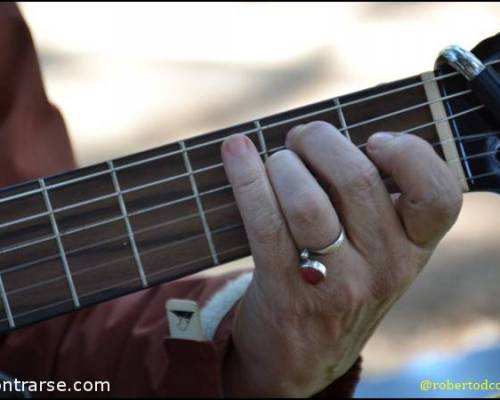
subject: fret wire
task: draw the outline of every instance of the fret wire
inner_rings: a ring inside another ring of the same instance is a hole
[[[465,142],[476,141],[476,140],[485,138],[500,134],[500,130],[492,130],[490,131],[473,134],[468,135],[468,136],[463,138],[464,143]],[[454,137],[450,138],[439,141],[431,145],[434,147],[439,146],[437,145],[442,145],[451,141],[457,143],[458,139]],[[439,123],[440,121],[436,122]]]
[[[181,198],[143,209],[128,213],[129,217],[142,214],[148,212],[194,199],[194,195],[190,195]],[[91,224],[84,225],[81,227],[75,228],[62,233],[61,236],[64,236],[103,225],[123,219],[123,215],[119,217],[115,217]],[[19,245],[10,246],[0,250],[0,255],[26,247],[54,239],[53,235],[27,242]],[[199,195],[202,196],[211,194],[225,190],[230,189],[231,185],[229,184],[224,186],[208,190],[200,193]]]
[[[448,96],[435,99],[421,103],[399,110],[393,112],[387,113],[381,116],[374,117],[345,127],[344,130],[351,129],[366,125],[375,122],[388,118],[401,114],[423,107],[428,106],[440,101],[447,100],[462,96],[471,93],[471,90],[465,90],[467,91],[458,92]],[[343,131],[340,128],[339,131]]]
[[[59,250],[61,260],[74,305],[76,308],[80,308],[80,303],[77,292],[75,287],[66,255],[59,231],[59,228],[54,214],[53,209],[48,191],[47,191],[44,179],[39,179],[39,183],[42,193],[46,208],[49,213],[49,218],[51,223],[55,241]]]
[[[128,213],[128,217],[130,217],[138,215],[155,210],[187,201],[196,197],[194,195],[190,195],[184,197],[157,205],[148,207]],[[91,229],[106,224],[122,220],[125,218],[121,215],[119,216],[110,218],[91,224],[84,225],[80,227],[67,230],[61,233],[61,236],[69,235],[80,232],[83,230]],[[228,189],[232,186],[228,185],[224,186],[199,193],[200,197],[209,194]],[[134,230],[136,234],[142,233],[142,229]],[[207,213],[214,208],[207,210],[204,212]],[[184,218],[186,217],[180,217],[179,220]],[[193,215],[198,215],[196,214],[190,214]],[[174,219],[176,221],[179,219]],[[0,254],[2,254],[1,250]]]
[[[348,102],[344,103],[343,108],[392,94],[420,86],[424,86],[427,82],[440,81],[458,75],[457,71],[441,75],[430,79],[424,80],[376,94]],[[267,129],[319,114],[335,110],[335,107],[330,107],[307,114],[306,114],[283,121],[279,121],[265,126],[261,129]],[[171,156],[171,155],[180,154],[183,150],[179,150],[163,154],[134,162],[121,166],[116,167],[116,171]],[[98,172],[86,176],[72,179],[65,182],[50,185],[46,186],[48,190],[75,183],[94,177],[100,176],[111,172],[107,170]],[[4,199],[0,199],[0,204],[30,195],[40,193],[40,189],[37,189],[26,192],[17,194]],[[222,142],[225,138],[220,138],[211,141],[188,147],[187,150],[195,149],[217,143]],[[256,129],[243,131],[238,134],[245,134],[255,133]],[[500,62],[500,60],[495,60],[486,63],[486,65],[493,65]],[[447,98],[442,96],[441,101]],[[438,101],[438,98],[433,101]]]
[[[266,143],[265,138],[262,131],[262,127],[259,120],[255,120],[254,123],[255,126],[257,131],[257,134],[261,150],[264,154],[264,159],[267,160],[269,156]]]
[[[124,280],[116,284],[111,285],[101,289],[95,290],[85,294],[82,294],[82,298],[88,297],[98,293],[104,292],[125,284],[131,283],[139,279],[139,278],[130,279]],[[51,307],[56,307],[68,302],[68,300],[62,300],[31,310],[21,313],[16,315],[17,318],[21,317],[38,312]],[[177,270],[186,267],[187,265],[194,264],[207,259],[211,258],[211,256],[205,256],[185,263],[179,264],[173,267],[168,269],[169,272]],[[245,248],[249,248],[248,244],[237,246],[221,252],[218,254],[222,255],[227,253]],[[148,274],[152,277],[167,272],[164,270],[158,271]],[[0,324],[8,319],[4,318],[0,320]],[[131,256],[127,257],[130,258]]]
[[[341,126],[348,140],[352,142],[352,140],[350,136],[346,121],[340,102],[339,98],[338,97],[334,99],[334,102],[337,108],[337,112]]]
[[[166,243],[144,251],[142,254],[145,255],[153,253],[160,250],[164,250],[174,246],[205,237],[203,232],[199,234],[172,242]],[[95,265],[95,266],[79,271],[78,274],[82,274],[94,270],[106,267],[122,261],[127,260],[133,257],[133,255],[127,255],[119,258]],[[56,277],[44,281],[38,282],[34,284],[7,292],[8,295],[15,294],[31,289],[42,286],[46,284],[63,279],[62,277]],[[242,224],[233,224],[228,226],[223,227],[216,230],[216,233],[221,233],[244,227]],[[137,276],[134,280],[141,280]],[[208,257],[213,259],[211,254]],[[153,275],[149,274],[147,275],[150,277]],[[83,294],[79,297],[82,298]]]
[[[109,239],[103,240],[85,245],[71,250],[66,253],[68,255],[72,255],[84,250],[88,250],[100,246],[116,241],[127,238],[129,234],[122,234]],[[194,213],[187,216],[176,218],[172,220],[159,223],[141,229],[135,230],[136,235],[144,233],[189,219],[198,216],[198,213]],[[15,272],[35,265],[41,262],[50,261],[58,257],[58,254],[49,256],[37,260],[26,262],[4,270],[1,272]],[[206,214],[218,211],[236,205],[235,201],[220,206],[214,207],[206,210]],[[73,276],[79,275],[79,272],[73,272]],[[89,271],[88,267],[85,271]],[[122,217],[118,218],[122,220]],[[110,222],[108,219],[106,222]]]
[[[120,208],[126,228],[136,265],[142,285],[144,288],[148,286],[147,278],[143,267],[142,262],[136,243],[135,238],[128,215],[126,205],[123,196],[121,192],[120,186],[116,172],[112,161],[108,161],[108,166],[111,171],[111,175],[115,192],[118,194],[118,200]]]
[[[410,89],[420,86],[422,86],[431,80],[426,81],[421,81],[398,88],[393,89],[383,92],[348,102],[344,103],[343,107],[345,108],[354,105],[379,98]],[[327,112],[335,111],[337,107],[333,106],[317,111],[313,112],[303,115],[285,120],[285,122],[279,121],[275,123],[263,126],[263,129],[267,129],[282,125],[284,123],[288,123],[305,118],[319,114]],[[457,75],[457,73],[451,73],[447,76]],[[441,80],[436,78],[432,80]],[[444,78],[445,74],[441,77]]]
[[[452,120],[454,121],[451,121],[451,125],[453,125],[454,131],[457,135],[458,143],[458,147],[457,151],[460,151],[462,154],[462,156],[466,156],[465,150],[462,142],[458,127],[456,121]],[[469,179],[472,175],[472,173],[468,162],[466,161],[464,166],[465,171],[469,177]],[[448,103],[444,103],[443,106],[446,107],[446,112],[452,112],[451,105]],[[442,87],[443,91],[446,95],[446,87]],[[471,183],[474,184],[474,180],[472,178]]]
[[[498,150],[490,150],[492,151],[488,151],[480,153],[470,155],[464,158],[462,157],[455,158],[450,160],[450,162],[456,162],[467,161],[472,159],[481,158],[486,156],[493,155],[498,153]]]
[[[212,237],[211,231],[209,225],[207,221],[201,200],[191,164],[186,147],[184,141],[180,141],[179,144],[180,147],[183,152],[183,157],[186,170],[189,175],[189,178],[192,190],[198,210],[198,214],[202,223],[203,228],[208,244],[210,252],[212,256],[213,262],[217,266],[219,263]]]
[[[0,273],[0,292],[5,311],[5,312],[10,329],[15,328],[15,323],[10,305],[6,290],[3,281],[2,273]]]
[[[130,255],[121,258],[117,260],[113,260],[109,262],[100,264],[96,266],[89,268],[82,272],[88,272],[88,270],[91,270],[114,263],[133,257]],[[222,229],[217,230],[217,233],[238,228],[243,228],[243,224],[235,224],[228,227],[220,228]],[[491,173],[486,173],[475,175],[474,178],[478,179],[484,177],[492,176],[497,174],[494,172],[489,172]],[[168,243],[168,244],[157,247],[144,252],[144,253],[148,253],[156,251],[160,248],[168,247],[172,245],[172,243]],[[60,277],[52,279],[43,282],[38,285],[39,286],[51,281],[56,280],[63,279]],[[185,242],[193,239],[193,237],[189,238],[186,238],[174,243],[177,244],[180,242]],[[9,294],[20,292],[24,288],[21,288],[14,291],[9,292]],[[159,271],[148,276],[150,276],[165,272],[163,271]],[[248,243],[245,245],[237,247],[239,248],[248,247]],[[227,252],[234,251],[234,248],[226,251]],[[204,234],[200,234],[195,237],[200,237]],[[173,268],[169,268],[169,271],[176,268],[176,267]],[[63,303],[69,301],[67,300],[60,302]],[[211,258],[211,256],[207,256],[204,258]],[[134,281],[140,278],[133,278]],[[225,252],[219,252],[219,254],[223,254]],[[24,314],[22,314],[15,316],[18,317]],[[7,319],[0,320],[0,321],[1,322]],[[85,297],[83,295],[79,297]],[[192,263],[197,261],[193,261]]]
[[[484,107],[483,105],[475,107],[447,117],[439,120],[417,126],[405,132],[408,133],[431,126],[444,121],[456,118]],[[20,245],[16,245],[0,250],[0,254],[5,253],[32,245],[40,243],[44,241],[50,240],[54,237],[50,236],[45,238],[39,239],[34,241],[26,242]],[[130,214],[131,216],[161,208],[187,200],[194,198],[194,196],[186,196],[186,197],[175,200],[164,204],[153,206],[144,211],[140,210]],[[222,187],[213,189],[205,192],[200,193],[200,196],[231,188],[230,184]],[[279,146],[269,150],[270,152],[280,150],[286,147],[282,146]],[[366,143],[356,146],[361,149],[366,146]],[[85,229],[85,226],[81,228],[76,228],[76,231],[80,231]],[[445,141],[434,143],[439,145]],[[222,163],[215,165],[221,167]],[[211,166],[203,169],[215,167]],[[100,222],[94,226],[99,226]],[[102,224],[106,223],[105,220]]]
[[[434,126],[438,123],[446,121],[454,120],[459,117],[481,109],[484,108],[484,105],[478,105],[480,106],[473,107],[463,111],[441,119],[437,121],[434,121],[430,123],[426,123],[410,129],[409,129],[403,132],[407,133],[410,133],[430,126]]]
[[[492,151],[483,152],[475,154],[465,157],[458,157],[447,160],[447,162],[459,162],[487,156],[492,155],[498,153],[498,150],[490,150]],[[286,149],[286,146],[280,146],[274,149],[277,151],[285,149]],[[478,175],[474,176],[477,177],[477,176]]]
[[[131,215],[139,215],[148,212],[156,210],[162,208],[177,204],[194,199],[196,197],[193,195],[189,195],[178,199],[152,206],[133,212]],[[228,184],[223,186],[207,190],[199,193],[199,196],[205,196],[232,188],[230,184]]]
[[[495,171],[492,172],[484,173],[474,175],[470,178],[465,179],[467,180],[474,179],[481,179],[481,178],[493,176],[497,175],[499,174]]]
[[[107,267],[114,264],[134,258],[134,254],[128,255],[102,263],[93,266],[79,271],[73,274],[76,276],[81,274],[86,273]],[[9,296],[10,295],[18,294],[26,291],[52,283],[56,282],[62,279],[62,277],[59,276],[52,278],[26,286],[8,292]],[[140,281],[142,286],[142,282],[139,276],[130,279],[136,281]],[[86,294],[81,294],[80,299],[84,298]],[[127,237],[127,234],[122,236]],[[102,244],[101,242],[98,244]]]

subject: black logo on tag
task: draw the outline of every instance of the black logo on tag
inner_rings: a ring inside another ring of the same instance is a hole
[[[178,329],[182,331],[186,331],[188,327],[194,312],[188,311],[170,311],[178,318],[177,327]]]

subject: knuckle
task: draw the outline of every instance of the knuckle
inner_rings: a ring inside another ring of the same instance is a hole
[[[461,192],[458,196],[450,190],[447,190],[438,197],[434,199],[432,209],[433,207],[434,212],[439,219],[443,221],[454,221],[458,215],[460,211],[462,204],[462,197]]]
[[[376,274],[371,283],[370,288],[371,295],[376,301],[383,302],[390,300],[403,288],[408,277],[404,272],[404,269],[397,266],[389,268],[384,273]]]
[[[284,150],[280,150],[276,152],[269,156],[267,160],[265,162],[266,167],[269,168],[274,164],[277,162],[281,162],[294,155],[293,154],[292,151],[285,149]]]
[[[323,196],[310,194],[306,192],[294,196],[294,198],[288,208],[288,212],[291,220],[296,224],[304,227],[318,224],[322,222],[329,211],[328,210],[328,204]]]
[[[344,285],[340,289],[337,297],[336,302],[340,310],[356,310],[363,306],[367,301],[367,299],[363,292],[358,285],[353,282],[346,281]]]
[[[309,132],[322,132],[331,130],[334,127],[329,123],[324,121],[318,120],[314,121],[311,121],[305,125],[304,130],[306,130]]]
[[[359,163],[361,164],[353,165],[349,166],[346,170],[346,176],[343,183],[346,189],[357,192],[362,191],[371,191],[373,187],[377,185],[380,181],[380,179],[378,171],[373,164],[369,163]]]
[[[250,168],[245,168],[244,173],[242,173],[232,182],[233,190],[242,194],[242,195],[253,192],[258,189],[261,181],[261,172],[258,168],[252,167]]]
[[[302,130],[300,136],[302,139],[303,144],[305,140],[310,141],[315,141],[332,131],[333,127],[332,125],[326,122],[317,120],[319,121],[313,121],[306,124]]]
[[[426,193],[414,206],[420,210],[424,210],[430,212],[438,223],[447,223],[454,222],[456,218],[457,218],[462,206],[462,194],[459,189],[449,185],[442,185],[432,190],[428,190]]]
[[[397,134],[394,140],[398,149],[397,148],[399,154],[402,151],[412,151],[412,149],[415,149],[415,146],[421,147],[432,152],[435,152],[431,144],[422,138],[414,134],[405,133]]]
[[[373,299],[380,302],[384,302],[391,301],[410,286],[420,271],[422,266],[426,264],[429,256],[429,252],[423,252],[417,247],[400,242],[393,245],[386,253],[386,258],[377,263],[380,267],[373,277],[370,284],[370,292]]]
[[[335,128],[330,124],[324,121],[316,120],[318,121],[313,121],[301,126],[300,128],[295,128],[290,131],[287,136],[286,141],[287,145],[291,147],[298,145],[299,147],[305,144],[304,140],[315,140],[318,136],[318,135],[322,136],[326,132],[330,131]]]
[[[253,236],[257,244],[262,245],[270,245],[268,244],[276,245],[278,239],[282,236],[285,231],[285,224],[281,216],[270,210],[269,208],[263,207],[256,212],[255,217],[256,226],[260,226],[261,228],[256,230]]]
[[[404,133],[396,136],[391,147],[391,156],[395,164],[400,165],[406,164],[418,150],[418,154],[425,157],[434,157],[438,160],[438,157],[432,145],[423,139],[413,134]]]

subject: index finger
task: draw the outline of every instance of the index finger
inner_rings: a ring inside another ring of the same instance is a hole
[[[287,270],[287,265],[298,265],[298,253],[290,234],[269,180],[264,166],[258,153],[250,139],[243,135],[232,135],[222,144],[222,156],[227,177],[232,185],[235,198],[243,220],[257,269],[264,265],[268,268]]]

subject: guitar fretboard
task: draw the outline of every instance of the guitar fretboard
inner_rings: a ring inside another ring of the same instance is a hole
[[[316,120],[326,121],[338,127],[346,137],[361,148],[371,134],[380,130],[411,131],[433,144],[439,155],[444,156],[429,105],[442,99],[428,99],[420,75],[370,89],[329,100],[143,152],[74,171],[26,183],[0,192],[0,289],[2,308],[0,312],[0,331],[5,331],[171,280],[249,255],[250,251],[242,222],[221,162],[220,147],[224,138],[235,133],[244,133],[254,142],[263,159],[283,148],[286,134],[293,126]],[[466,91],[448,96],[468,96]]]

